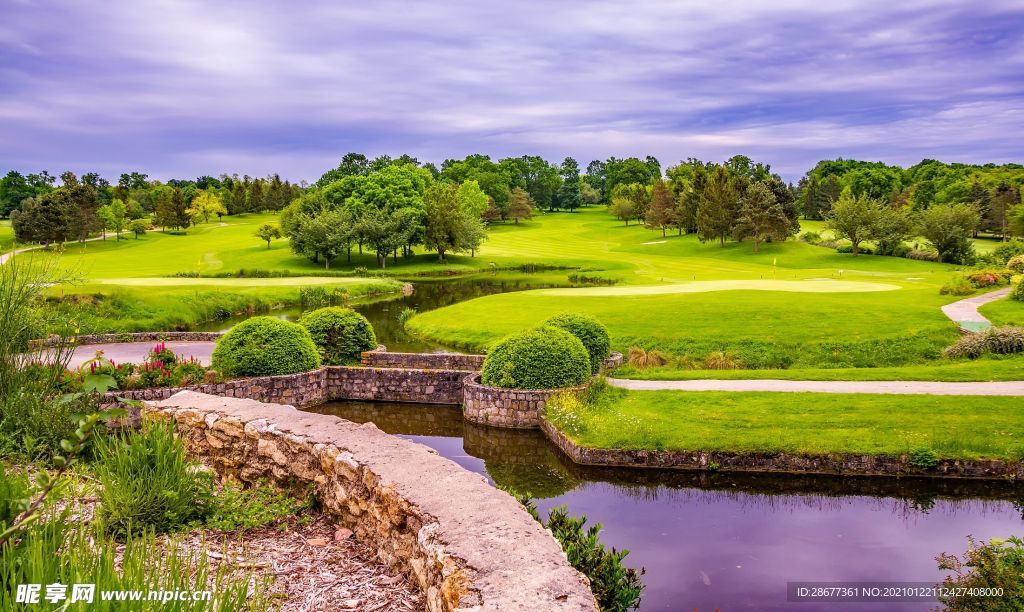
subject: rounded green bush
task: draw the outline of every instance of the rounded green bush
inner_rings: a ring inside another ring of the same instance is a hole
[[[550,326],[543,326],[511,335],[499,341],[488,353],[482,368],[481,380],[484,385],[506,388],[533,389],[544,389],[577,386],[586,382],[591,373],[589,356],[582,342],[577,337],[562,329]]]
[[[590,361],[590,368],[592,373],[597,373],[603,363],[610,355],[610,338],[607,330],[604,325],[593,316],[573,313],[563,313],[546,320],[545,325],[561,328],[580,339],[588,353]]]
[[[348,308],[338,307],[325,307],[306,314],[300,319],[299,324],[308,330],[314,342],[320,350],[324,363],[330,365],[339,365],[358,362],[363,351],[373,350],[377,345],[375,333],[369,321],[362,315]]]
[[[321,366],[317,348],[307,330],[300,325],[273,317],[262,316],[248,319],[240,323],[219,339],[212,355],[212,366],[225,376],[261,376],[290,374],[312,370]]]
[[[1007,269],[1014,274],[1024,274],[1024,254],[1016,255],[1010,258],[1007,263]]]

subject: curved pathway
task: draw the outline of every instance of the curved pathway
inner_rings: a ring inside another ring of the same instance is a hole
[[[877,394],[971,395],[1000,396],[1024,396],[1024,381],[994,382],[887,381],[804,381],[769,379],[759,380],[697,380],[663,381],[633,380],[608,378],[608,383],[614,386],[632,390],[730,391],[747,392],[751,391]]]
[[[132,342],[127,343],[93,344],[80,346],[75,349],[68,364],[68,368],[75,369],[95,357],[97,351],[103,351],[103,357],[119,364],[125,362],[138,364],[143,362],[155,343],[151,342]],[[215,342],[185,341],[168,341],[164,344],[177,356],[182,359],[193,357],[204,365],[210,365]]]
[[[971,332],[983,331],[991,326],[991,322],[978,311],[979,307],[1007,296],[1011,290],[1011,286],[998,290],[954,302],[941,307],[942,312],[949,318],[960,326],[963,330]]]

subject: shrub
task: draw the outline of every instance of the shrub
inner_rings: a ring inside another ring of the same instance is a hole
[[[98,478],[101,484],[99,516],[108,532],[117,536],[124,536],[143,533],[149,528],[158,533],[170,531],[205,516],[210,508],[212,493],[212,478],[195,464],[186,459],[183,443],[174,435],[170,425],[162,423],[147,423],[141,431],[131,431],[124,438],[100,437],[96,439],[96,449],[99,460],[96,467]]]
[[[939,455],[933,450],[926,448],[913,449],[909,454],[909,464],[914,467],[925,470],[929,470],[935,467],[939,464]]]
[[[802,241],[810,244],[814,244],[821,240],[821,235],[817,232],[812,231],[808,231],[799,235],[799,239]]]
[[[972,272],[967,275],[967,279],[975,288],[981,288],[1004,285],[1009,283],[1011,274],[1008,270],[992,269],[985,269]]]
[[[849,254],[853,252],[852,245],[842,245],[836,248],[836,252],[843,254]],[[861,245],[858,250],[858,253],[864,255],[872,255],[876,252],[872,248],[867,246]]]
[[[227,483],[214,499],[209,516],[205,519],[205,525],[210,528],[227,531],[252,529],[273,523],[283,518],[294,515],[301,510],[309,507],[309,501],[303,502],[264,483],[247,489],[232,483]]]
[[[610,338],[606,328],[595,318],[589,315],[570,313],[562,313],[547,320],[545,324],[565,330],[578,338],[587,350],[590,361],[591,372],[596,374],[610,354]]]
[[[1024,302],[1024,280],[1020,280],[1011,293],[1011,299]]]
[[[1024,327],[1002,326],[991,328],[982,332],[963,335],[954,345],[945,348],[944,355],[953,358],[967,357],[973,359],[977,358],[987,353],[998,354],[1008,354],[1024,352]]]
[[[940,295],[945,295],[964,296],[973,294],[976,290],[975,285],[970,282],[967,278],[961,275],[956,275],[948,282],[941,287],[939,291]]]
[[[337,365],[359,362],[362,351],[373,350],[378,345],[372,326],[364,316],[348,308],[328,307],[316,310],[303,316],[298,323],[309,332],[314,344],[319,348],[324,364]]]
[[[661,351],[655,350],[648,351],[641,347],[637,346],[632,346],[628,349],[627,362],[631,365],[638,368],[642,368],[662,366],[668,362],[668,358]]]
[[[577,337],[562,329],[548,326],[543,326],[511,335],[501,340],[489,351],[482,368],[481,381],[486,385],[505,388],[538,389],[557,388],[581,385],[589,378],[591,370],[588,353],[582,342]]]
[[[343,287],[328,288],[319,286],[300,287],[300,304],[305,309],[315,309],[335,305],[347,305],[350,301],[350,297],[347,289]]]
[[[916,260],[938,262],[939,258],[938,254],[932,251],[914,248],[910,250],[905,256],[906,258]]]
[[[991,540],[989,544],[978,545],[972,538],[968,538],[969,548],[962,561],[956,555],[942,554],[937,559],[939,569],[954,572],[943,580],[944,593],[938,599],[951,611],[1000,610],[1024,610],[1024,540],[1012,536],[1007,540]],[[994,597],[992,593],[1002,593]]]
[[[1008,260],[1006,264],[1007,269],[1013,274],[1024,274],[1024,254],[1019,255],[1015,255]]]
[[[1006,264],[1014,257],[1020,255],[1024,255],[1024,241],[1020,240],[1012,240],[1012,241],[1001,244],[994,249],[991,254],[997,263]]]
[[[290,374],[317,369],[320,365],[318,350],[306,328],[296,324],[272,317],[263,316],[251,318],[240,323],[219,339],[213,352],[212,359],[214,368],[226,376],[258,376]]]

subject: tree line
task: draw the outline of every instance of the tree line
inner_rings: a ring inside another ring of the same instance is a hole
[[[176,230],[223,215],[283,209],[302,192],[303,186],[280,180],[278,175],[262,178],[227,176],[216,178],[206,176],[191,180],[170,180],[165,183],[149,179],[147,175],[136,172],[122,174],[115,185],[95,173],[88,173],[79,177],[71,172],[62,173],[59,185],[56,178],[45,171],[25,176],[11,170],[0,181],[0,211],[5,219],[10,217],[17,241],[47,244],[72,240],[84,240],[91,234],[113,232],[119,238],[124,231],[131,231],[137,236],[153,226]]]

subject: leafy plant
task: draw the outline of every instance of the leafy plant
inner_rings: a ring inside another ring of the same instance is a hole
[[[1024,280],[1020,280],[1011,293],[1011,299],[1018,301],[1024,302]]]
[[[497,387],[527,389],[548,389],[582,385],[591,375],[590,360],[586,349],[580,339],[561,328],[543,326],[511,335],[499,341],[489,352],[483,363],[481,377],[483,384]]]
[[[948,591],[938,599],[949,611],[960,612],[983,610],[1024,610],[1024,540],[1013,536],[1005,540],[994,539],[986,544],[978,544],[973,538],[968,537],[969,547],[962,560],[958,556],[944,553],[937,558],[939,569],[953,572],[944,579],[942,585]],[[984,595],[996,591],[1001,592],[1001,596],[995,597]]]
[[[591,373],[596,374],[610,354],[610,339],[607,329],[594,317],[589,315],[573,313],[561,313],[547,320],[545,324],[565,330],[580,339],[589,354]]]
[[[417,314],[417,310],[414,308],[406,307],[398,314],[397,318],[400,324],[403,326],[414,316]]]
[[[360,359],[362,352],[372,350],[378,345],[372,326],[364,316],[350,309],[337,307],[328,307],[319,309],[305,315],[300,319],[299,324],[305,328],[320,351],[324,363],[330,365],[357,363]]]
[[[97,475],[101,484],[99,516],[109,533],[121,537],[151,529],[158,533],[170,531],[207,515],[211,507],[212,479],[197,464],[188,460],[182,443],[174,434],[170,425],[163,423],[146,423],[140,431],[133,430],[122,438],[111,436],[98,438],[96,447],[99,460],[96,467]]]
[[[263,316],[251,318],[238,324],[218,340],[212,359],[214,369],[226,376],[260,376],[289,374],[317,369],[320,365],[318,350],[307,329],[297,324],[272,317]]]
[[[939,295],[945,295],[964,296],[973,294],[976,290],[976,286],[963,275],[958,274],[940,288]]]
[[[913,450],[909,454],[909,464],[914,467],[925,470],[931,469],[935,467],[939,464],[940,456],[934,451],[927,448],[918,448]]]
[[[945,348],[944,355],[951,358],[958,358],[965,357],[974,359],[988,353],[997,354],[1010,354],[1024,352],[1024,327],[1005,326],[991,328],[981,332],[963,335],[954,345]]]
[[[308,497],[303,502],[264,483],[246,489],[232,483],[225,483],[224,487],[213,499],[210,512],[204,521],[207,527],[224,531],[247,530],[273,523],[285,517],[292,516],[304,509],[310,507],[312,496]]]

